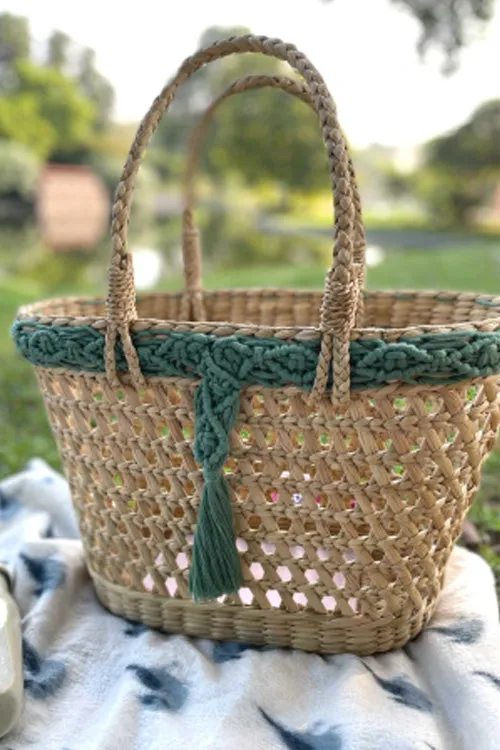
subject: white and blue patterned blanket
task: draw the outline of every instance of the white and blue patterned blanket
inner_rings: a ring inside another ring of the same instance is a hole
[[[33,460],[24,472],[0,482],[0,559],[16,571],[15,596],[23,616],[25,709],[17,728],[0,742],[1,750],[235,750],[498,750],[500,746],[500,627],[492,574],[482,559],[457,547],[449,564],[445,589],[431,626],[404,650],[364,659],[348,655],[327,657],[275,649],[263,649],[165,635],[109,614],[98,604],[86,571],[65,481],[40,460]]]

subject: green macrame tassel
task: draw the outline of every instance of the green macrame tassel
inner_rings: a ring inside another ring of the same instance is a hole
[[[224,594],[234,593],[242,584],[241,564],[236,541],[229,487],[222,471],[229,451],[229,434],[235,423],[239,407],[240,381],[227,372],[212,357],[206,357],[203,365],[204,377],[196,392],[195,403],[195,457],[202,464],[205,482],[196,526],[190,574],[190,592],[195,599],[214,599]],[[222,363],[228,365],[227,361],[221,352]]]
[[[228,484],[221,472],[214,476],[210,474],[206,476],[196,529],[190,575],[190,592],[195,600],[206,599],[214,599],[222,595],[236,592],[242,584],[242,579],[239,555],[237,549]]]

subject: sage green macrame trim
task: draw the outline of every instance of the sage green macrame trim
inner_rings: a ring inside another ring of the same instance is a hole
[[[319,341],[288,341],[239,335],[220,337],[208,334],[154,330],[134,333],[133,338],[143,373],[150,376],[201,378],[195,401],[195,457],[202,466],[205,480],[196,528],[190,576],[190,590],[195,599],[213,598],[237,591],[242,581],[229,489],[222,470],[229,453],[229,436],[238,414],[241,387],[254,384],[272,387],[294,385],[308,390],[313,386],[319,351]],[[500,372],[500,333],[460,332],[447,334],[418,336],[389,343],[378,340],[355,340],[350,345],[352,387],[362,389],[397,381],[409,383],[449,383]],[[89,326],[51,326],[31,321],[17,321],[13,327],[13,337],[20,352],[34,365],[92,372],[104,372],[104,333]],[[127,365],[121,344],[116,344],[117,370],[126,371]]]
[[[132,338],[137,350],[142,370],[146,376],[175,377],[204,377],[206,361],[217,362],[226,371],[239,379],[240,386],[253,384],[275,387],[294,385],[309,390],[313,385],[319,350],[319,341],[282,340],[238,335],[223,337],[189,331],[181,332],[149,330],[134,333]],[[486,377],[500,372],[500,332],[458,331],[444,334],[424,334],[388,343],[379,339],[355,340],[350,343],[351,385],[354,390],[373,388],[397,381],[412,384],[450,384],[478,377]],[[89,326],[51,326],[36,322],[18,320],[11,330],[18,350],[35,366],[56,367],[93,372],[104,372],[104,333]],[[117,344],[117,369],[126,372],[127,366],[122,347]],[[240,365],[245,362],[245,377],[241,379]]]

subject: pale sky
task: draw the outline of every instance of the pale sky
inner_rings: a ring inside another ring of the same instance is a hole
[[[326,4],[318,0],[166,0],[120,0],[86,0],[79,2],[64,0],[3,0],[2,9],[29,17],[35,39],[42,40],[55,28],[61,29],[81,44],[96,49],[99,68],[113,83],[117,93],[116,116],[120,121],[139,120],[148,108],[152,100],[185,57],[196,50],[199,37],[208,25],[246,25],[254,33],[280,37],[305,52],[324,76],[337,103],[341,123],[352,144],[359,148],[374,142],[403,147],[415,145],[458,124],[467,118],[476,106],[488,99],[500,97],[500,7],[483,37],[463,53],[459,72],[448,78],[441,76],[439,62],[435,58],[422,65],[414,49],[419,29],[415,21],[385,0],[337,0]]]

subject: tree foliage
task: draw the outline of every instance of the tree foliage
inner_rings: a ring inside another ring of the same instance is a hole
[[[56,69],[64,73],[68,64],[68,58],[71,41],[70,37],[63,32],[56,29],[50,36],[48,42],[48,49],[47,62],[48,66]]]
[[[383,178],[384,186],[387,193],[392,199],[397,200],[406,196],[411,195],[413,187],[413,175],[400,170],[391,163],[383,168],[381,171]]]
[[[99,143],[100,136],[106,140],[114,99],[114,91],[111,85],[97,70],[94,52],[87,48],[81,48],[64,32],[57,30],[49,36],[45,64],[30,58],[30,32],[28,19],[6,13],[0,13],[0,138],[10,139],[28,147],[42,159],[82,162],[88,160],[89,154],[97,148],[102,152],[105,145]]]
[[[95,113],[94,126],[97,132],[102,133],[111,125],[111,117],[115,98],[113,86],[98,70],[94,50],[87,47],[79,48],[71,38],[63,32],[55,30],[51,35],[48,42],[47,65],[66,74],[73,68],[75,72],[74,79],[81,94],[93,104]]]
[[[435,139],[428,146],[428,162],[437,167],[445,169],[451,168],[466,173],[476,172],[480,170],[500,170],[500,99],[490,101],[480,106],[467,122],[450,133]]]
[[[203,169],[216,178],[236,172],[249,183],[268,179],[299,190],[315,188],[327,184],[326,160],[317,119],[304,103],[282,92],[267,89],[259,91],[251,91],[231,98],[221,104],[203,145]],[[157,148],[165,148],[172,154],[184,153],[189,134],[210,102],[238,78],[251,73],[290,74],[290,68],[280,61],[251,54],[232,55],[202,68],[179,89],[173,106],[160,126],[155,142]],[[218,39],[248,33],[247,28],[208,28],[200,40],[200,46],[207,46]]]
[[[0,101],[0,137],[23,143],[41,158],[45,158],[59,154],[68,155],[82,147],[87,143],[91,135],[94,112],[92,104],[81,95],[73,82],[57,70],[39,67],[26,60],[18,60],[12,68],[15,83]]]
[[[30,51],[30,36],[28,18],[22,17],[5,12],[0,14],[0,62],[3,63],[28,58]]]
[[[261,56],[249,54],[247,55],[232,55],[222,60],[218,60],[200,69],[180,87],[176,93],[174,102],[160,124],[155,139],[157,145],[175,152],[184,152],[188,134],[205,108],[224,88],[240,76],[250,72],[257,73],[266,70],[266,61]],[[219,39],[246,34],[250,31],[244,27],[210,27],[202,35],[199,42],[199,47],[206,47]],[[268,73],[281,69],[278,61],[269,59]]]
[[[424,55],[430,48],[434,47],[441,50],[445,57],[445,71],[450,72],[456,67],[459,52],[470,40],[477,26],[489,21],[492,15],[495,0],[392,0],[395,4],[404,8],[414,16],[420,24],[422,29],[419,44],[419,52]]]
[[[500,100],[493,100],[483,105],[476,110],[468,121],[448,134],[432,140],[426,147],[425,164],[418,182],[418,192],[426,203],[430,212],[440,224],[468,224],[473,223],[477,209],[486,203],[500,178]]]
[[[96,58],[94,50],[85,47],[79,61],[77,81],[81,92],[87,99],[93,103],[96,115],[95,120],[95,127],[100,133],[108,128],[111,122],[111,116],[114,103],[114,89],[107,79],[98,71],[96,64]]]
[[[32,201],[35,195],[40,165],[30,150],[19,143],[15,143],[0,139],[0,198],[15,198],[25,201]]]
[[[489,21],[493,14],[496,0],[389,0],[395,5],[404,9],[416,19],[421,28],[421,32],[418,44],[418,50],[422,56],[431,49],[436,49],[444,55],[444,72],[450,73],[456,69],[460,52],[472,39],[475,32]],[[324,0],[329,3],[334,0]]]
[[[328,186],[327,161],[317,117],[304,103],[281,91],[265,89],[249,92],[233,97],[224,102],[214,120],[204,151],[207,172],[218,175],[238,172],[250,184],[266,180],[279,183],[300,191],[315,189]]]

